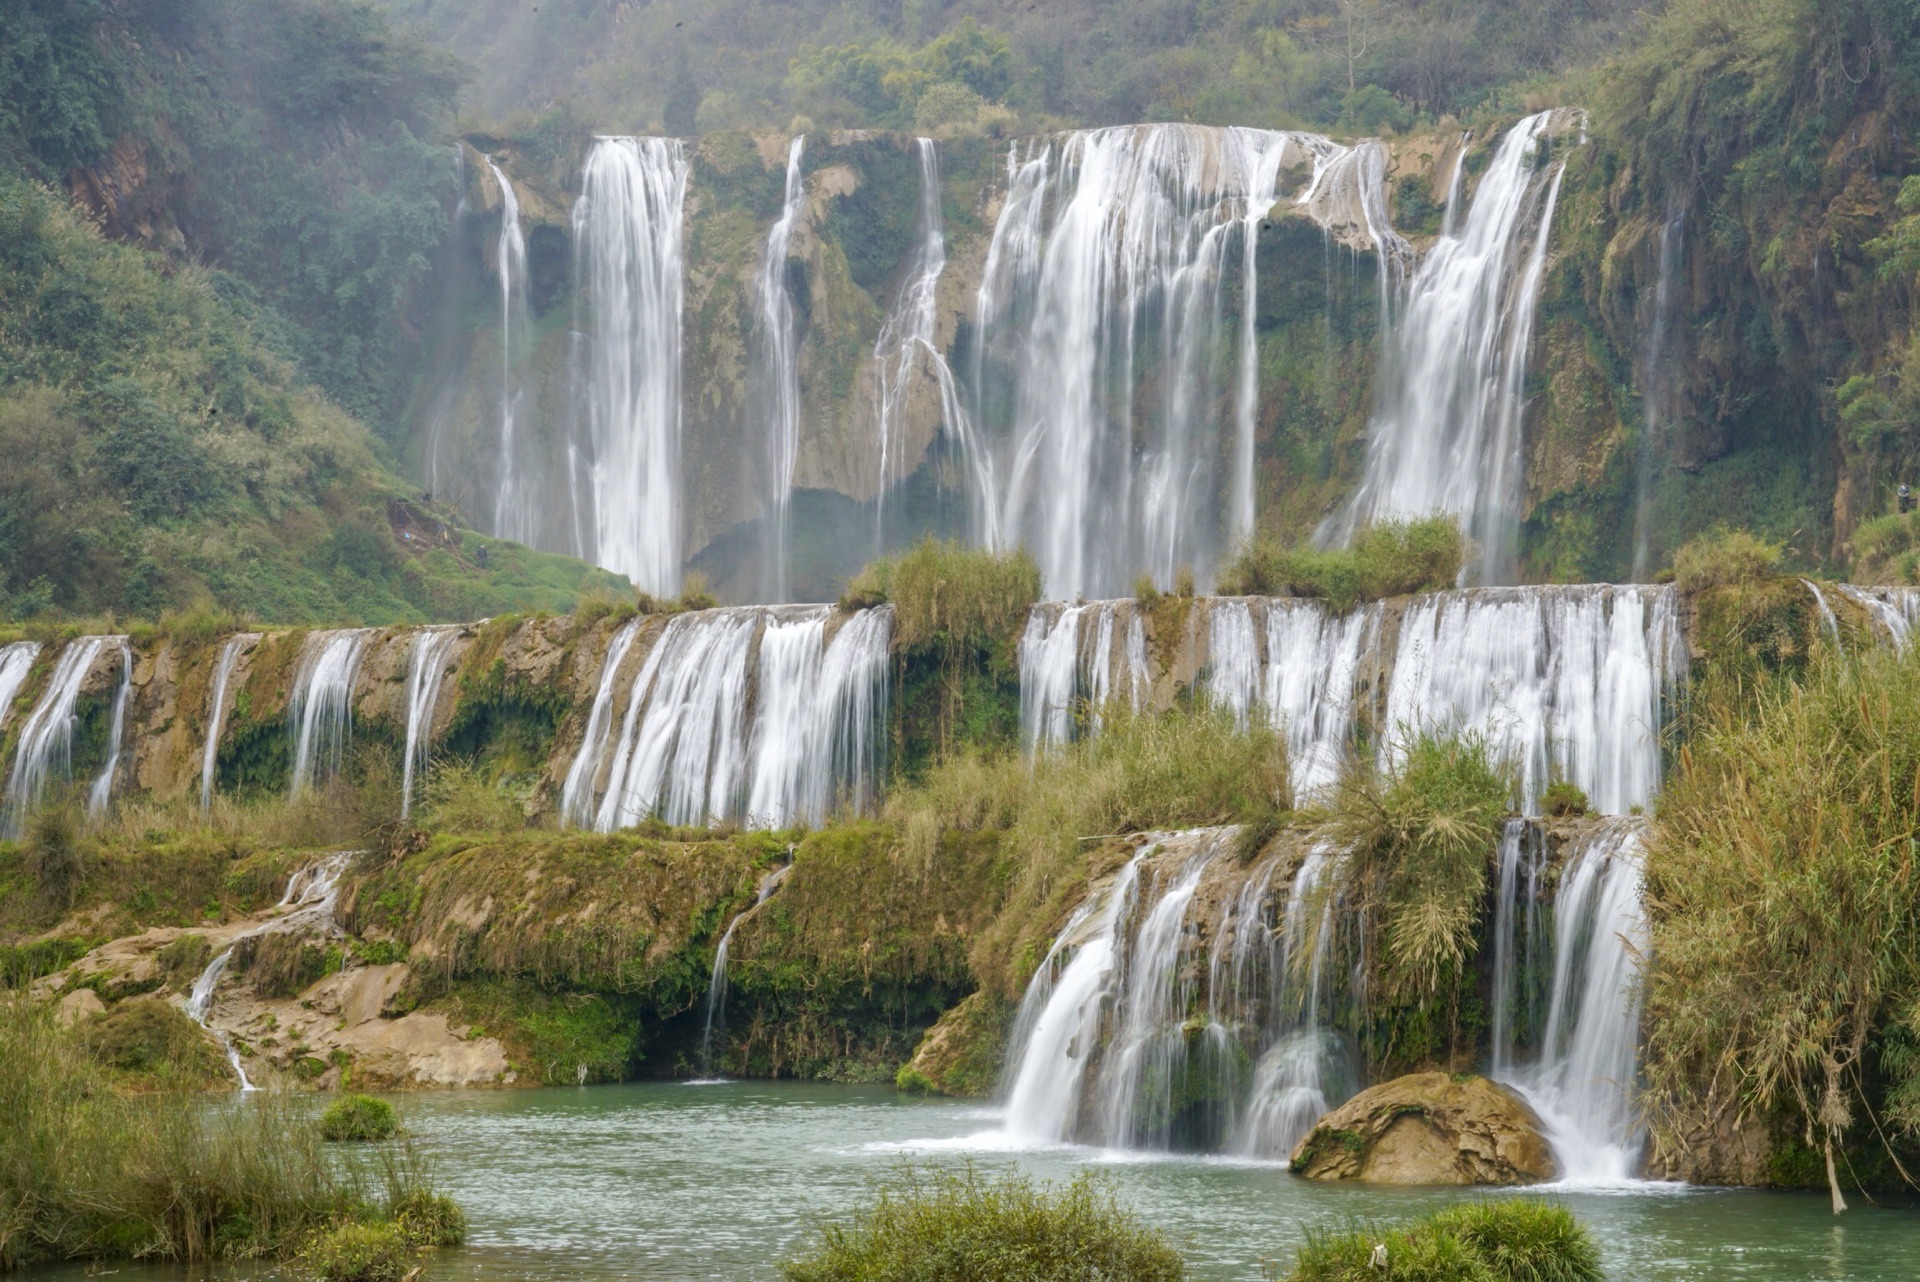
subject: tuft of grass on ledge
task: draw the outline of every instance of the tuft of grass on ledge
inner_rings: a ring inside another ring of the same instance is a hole
[[[1263,1270],[1271,1282],[1600,1282],[1604,1277],[1598,1250],[1584,1226],[1564,1207],[1532,1198],[1461,1204],[1398,1227],[1361,1226],[1338,1232],[1313,1234],[1284,1274],[1272,1262]]]
[[[1458,579],[1467,547],[1458,524],[1450,517],[1436,516],[1408,522],[1383,522],[1358,530],[1348,548],[1322,550],[1305,545],[1288,548],[1272,535],[1257,535],[1234,555],[1219,575],[1218,591],[1224,595],[1309,597],[1324,600],[1332,610],[1344,611],[1364,602],[1452,587]]]

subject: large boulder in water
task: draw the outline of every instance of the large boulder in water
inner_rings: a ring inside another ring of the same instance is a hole
[[[1506,1087],[1482,1077],[1455,1078],[1441,1071],[1409,1075],[1369,1088],[1322,1118],[1294,1149],[1291,1169],[1310,1178],[1413,1185],[1512,1185],[1551,1180],[1556,1169],[1538,1117],[1522,1098]]]

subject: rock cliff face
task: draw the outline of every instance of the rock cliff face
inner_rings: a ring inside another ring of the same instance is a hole
[[[1555,1165],[1533,1110],[1512,1090],[1479,1076],[1458,1080],[1442,1072],[1408,1075],[1367,1089],[1321,1120],[1293,1151],[1291,1169],[1310,1178],[1392,1184],[1516,1185],[1552,1179]]]

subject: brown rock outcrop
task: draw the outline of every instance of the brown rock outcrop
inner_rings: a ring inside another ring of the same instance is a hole
[[[1404,1076],[1370,1088],[1324,1117],[1293,1151],[1291,1169],[1310,1178],[1398,1184],[1512,1185],[1552,1179],[1555,1166],[1535,1112],[1512,1090],[1482,1077],[1456,1079],[1440,1071]]]

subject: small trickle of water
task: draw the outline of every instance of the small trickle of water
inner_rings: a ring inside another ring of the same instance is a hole
[[[239,633],[229,638],[224,644],[213,675],[208,713],[205,725],[201,773],[200,806],[203,811],[209,809],[217,766],[218,751],[228,709],[228,694],[233,672],[241,656],[262,638],[259,633]]]
[[[448,660],[462,630],[457,627],[426,628],[416,634],[411,649],[407,687],[407,713],[403,773],[403,817],[409,816],[417,777],[424,776],[431,748],[433,719],[442,686],[449,669]]]
[[[1829,640],[1837,644],[1840,638],[1840,632],[1837,618],[1825,594],[1817,583],[1812,580],[1804,578],[1800,580],[1813,598],[1820,615],[1822,628]]]
[[[127,637],[112,638],[121,658],[121,678],[116,688],[111,708],[108,738],[108,757],[102,770],[89,789],[86,807],[88,817],[97,819],[104,814],[110,801],[123,749],[125,724],[132,686],[133,655]]]
[[[0,730],[4,730],[14,702],[29,675],[41,649],[39,642],[19,641],[0,646]]]
[[[725,1034],[725,1005],[728,987],[727,968],[731,941],[740,923],[767,901],[785,880],[792,868],[788,864],[763,877],[759,883],[754,904],[732,917],[725,928],[717,946],[704,1008],[702,1041],[699,1056],[699,1076],[695,1081],[703,1083],[721,1080],[713,1076],[712,1053],[717,1033]]]
[[[353,852],[334,852],[294,873],[272,919],[235,935],[195,980],[184,1007],[186,1015],[219,1039],[243,1093],[257,1089],[250,1081],[236,1046],[227,1031],[211,1027],[209,1020],[218,985],[231,965],[235,950],[242,942],[265,935],[309,930],[330,931],[335,929],[334,912],[339,893],[339,880],[351,864]]]
[[[368,629],[315,632],[304,644],[288,704],[288,723],[294,746],[289,792],[295,798],[330,781],[337,774],[351,736],[353,685],[373,631]]]
[[[46,687],[20,730],[7,788],[6,833],[16,839],[24,829],[26,817],[55,780],[71,781],[73,738],[77,722],[75,709],[82,687],[104,649],[113,644],[122,652],[122,679],[114,700],[114,724],[107,768],[88,790],[88,810],[94,814],[96,794],[102,808],[111,788],[113,772],[117,769],[132,660],[125,636],[87,636],[74,639],[62,650]]]

